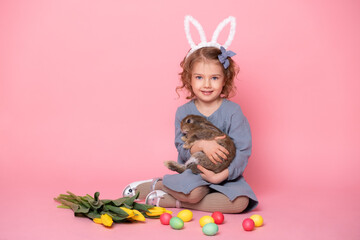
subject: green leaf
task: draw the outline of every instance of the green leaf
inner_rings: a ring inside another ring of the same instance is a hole
[[[81,203],[84,207],[89,208],[92,206],[88,203],[92,200],[90,200],[86,197],[80,197],[81,201]]]
[[[88,194],[85,196],[92,200],[94,200],[93,197]]]
[[[87,208],[81,205],[77,206],[79,207],[73,212],[78,213],[88,213],[89,212],[89,208]]]
[[[134,202],[133,207],[133,209],[140,210],[138,211],[148,212],[149,207],[150,208],[152,208],[155,206],[151,205],[141,204]]]
[[[106,208],[107,209],[112,212],[116,213],[119,217],[123,217],[127,218],[129,215],[128,213],[123,210],[119,207],[116,207],[108,205],[109,206],[105,206],[104,209]]]
[[[124,201],[124,204],[128,206],[132,206],[127,208],[132,208],[133,202],[134,204],[135,199],[137,199],[139,195],[139,192],[133,196],[130,198],[129,198]]]
[[[104,199],[100,201],[104,204],[108,204],[112,202],[113,201],[108,199]]]
[[[123,221],[127,219],[127,217],[122,217],[115,214],[111,212],[107,211],[102,211],[101,214],[107,214],[112,218],[114,222],[125,222]]]
[[[129,209],[133,209],[133,206],[131,205],[127,205],[125,202],[122,206]]]
[[[95,192],[94,197],[94,201],[98,201],[99,199],[100,192],[99,194],[99,192]]]
[[[103,204],[99,199],[99,197],[100,193],[98,192],[97,191],[94,195],[94,200],[91,201],[90,199],[89,203],[92,209],[98,209],[102,207],[103,205]]]
[[[112,202],[115,206],[119,207],[120,206],[129,198],[127,197],[121,197],[123,198],[119,198],[115,200],[112,200]]]
[[[99,213],[95,211],[90,211],[92,212],[88,212],[86,215],[87,217],[92,219],[96,218],[100,218],[101,217],[101,213],[100,215]]]

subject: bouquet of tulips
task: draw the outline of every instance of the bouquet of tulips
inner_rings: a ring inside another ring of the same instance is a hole
[[[124,197],[114,200],[107,200],[109,199],[100,200],[99,197],[100,193],[96,192],[93,197],[89,195],[83,196],[78,196],[68,191],[67,194],[61,194],[56,198],[53,199],[62,204],[57,207],[70,209],[73,211],[75,216],[87,217],[91,219],[96,223],[103,224],[104,226],[111,227],[114,222],[118,223],[125,222],[135,222],[137,221],[144,222],[146,218],[159,218],[161,214],[166,212],[171,214],[172,212],[160,207],[156,207],[152,205],[142,204],[135,201],[139,193],[132,197]]]

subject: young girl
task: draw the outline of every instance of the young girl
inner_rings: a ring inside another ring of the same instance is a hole
[[[183,118],[191,114],[203,116],[234,140],[236,148],[236,156],[228,168],[217,174],[198,165],[201,174],[194,174],[189,169],[180,174],[164,175],[163,180],[159,178],[131,183],[123,191],[123,196],[133,196],[136,192],[140,192],[139,199],[146,199],[146,203],[163,207],[179,207],[210,212],[219,211],[225,213],[239,213],[253,209],[258,203],[256,196],[242,175],[251,153],[251,134],[249,124],[239,105],[227,99],[234,88],[234,81],[237,71],[237,66],[231,57],[236,54],[222,48],[204,46],[187,55],[181,63],[182,71],[181,76],[182,86],[176,90],[186,88],[190,94],[187,98],[191,100],[177,109],[175,124],[175,144],[178,151],[178,162],[184,164],[190,157],[192,153],[203,151],[214,163],[221,162],[220,157],[226,158],[228,151],[214,140],[199,140],[189,149],[183,149],[184,142],[180,139],[183,135],[180,129],[180,123]]]

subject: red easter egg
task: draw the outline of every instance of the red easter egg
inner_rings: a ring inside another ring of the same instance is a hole
[[[213,212],[212,217],[213,218],[215,223],[218,224],[222,224],[224,220],[224,216],[221,212],[217,211],[215,212]]]
[[[254,221],[250,218],[246,218],[246,220],[245,218],[242,224],[245,231],[249,231],[253,230],[255,225]]]
[[[165,225],[169,225],[170,221],[172,217],[172,215],[168,213],[164,213],[160,215],[160,220],[161,224]]]

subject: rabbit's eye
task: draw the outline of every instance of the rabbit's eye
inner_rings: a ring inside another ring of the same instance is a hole
[[[191,123],[191,119],[190,118],[186,120],[186,123]]]

